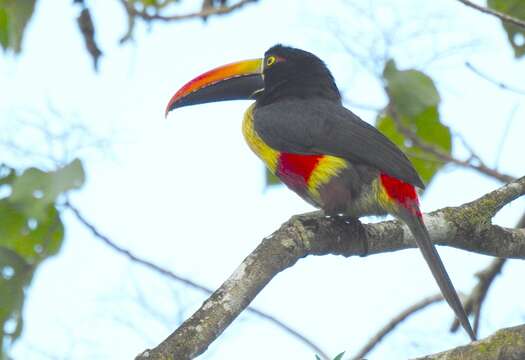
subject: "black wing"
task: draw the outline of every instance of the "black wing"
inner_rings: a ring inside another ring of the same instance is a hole
[[[254,127],[259,136],[271,147],[282,152],[305,154],[326,154],[340,157],[356,164],[363,164],[374,167],[387,174],[424,189],[424,184],[411,163],[401,150],[375,128],[362,120],[356,115],[336,102],[318,99],[309,100],[287,100],[255,108],[254,115]]]

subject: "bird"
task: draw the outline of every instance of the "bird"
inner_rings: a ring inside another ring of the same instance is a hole
[[[263,58],[244,60],[217,67],[184,84],[170,99],[165,111],[165,117],[173,110],[181,107],[228,100],[255,100],[245,112],[242,124],[243,135],[250,148],[285,185],[314,207],[322,209],[327,216],[351,220],[365,216],[390,214],[404,222],[408,226],[442,293],[457,318],[472,341],[476,338],[462,304],[439,255],[432,242],[421,211],[416,187],[424,189],[425,185],[407,156],[393,143],[374,127],[343,106],[341,94],[329,69],[319,57],[305,50],[277,44],[266,51]]]

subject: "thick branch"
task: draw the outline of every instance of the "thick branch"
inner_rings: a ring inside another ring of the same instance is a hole
[[[247,257],[225,283],[202,305],[200,309],[157,347],[140,354],[136,359],[190,359],[202,353],[248,305],[269,281],[281,271],[295,264],[299,259],[308,255],[324,255],[329,254],[349,256],[362,254],[365,243],[369,255],[415,247],[415,242],[407,227],[396,221],[387,221],[379,223],[363,225],[356,223],[346,225],[325,216],[320,211],[293,217],[271,236],[264,239],[258,247]],[[491,219],[502,207],[525,193],[525,176],[470,203],[454,208],[445,208],[426,215],[425,219],[433,241],[439,244],[453,246],[467,250],[500,257],[525,258],[525,229],[507,229],[491,224]]]
[[[66,208],[70,209],[75,216],[85,227],[91,231],[94,236],[103,242],[112,249],[118,253],[124,256],[133,262],[139,264],[168,278],[174,280],[194,289],[210,295],[214,292],[212,290],[188,278],[179,275],[150,261],[136,255],[127,249],[119,245],[98,230],[93,224],[88,221],[78,209],[67,200],[64,204]],[[312,349],[313,351],[324,359],[329,359],[328,355],[316,344],[311,340],[279,319],[256,308],[249,306],[246,310],[257,316],[274,324]]]
[[[499,330],[493,335],[485,339],[471,343],[465,346],[461,346],[454,349],[416,359],[417,360],[457,360],[474,359],[478,360],[515,359],[525,359],[525,325],[513,327]]]

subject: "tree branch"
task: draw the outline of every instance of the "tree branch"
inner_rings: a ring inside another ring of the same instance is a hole
[[[145,11],[140,11],[131,6],[127,0],[121,0],[121,2],[130,16],[137,16],[147,21],[155,20],[168,21],[176,21],[197,18],[206,18],[212,15],[222,15],[227,14],[239,9],[248,4],[259,0],[241,0],[235,4],[229,6],[209,7],[205,7],[200,11],[186,14],[174,15],[170,15],[168,16],[157,13],[151,14]]]
[[[479,321],[481,310],[481,306],[486,297],[489,289],[496,277],[501,271],[506,260],[502,258],[497,258],[492,261],[488,267],[476,273],[479,280],[477,285],[473,288],[471,293],[464,303],[465,312],[469,315],[474,314],[474,332],[477,336],[479,325]],[[459,323],[455,318],[450,330],[453,332],[457,331],[459,327]]]
[[[525,325],[521,325],[514,327],[502,329],[491,336],[479,341],[473,342],[465,346],[461,346],[451,350],[432,355],[422,357],[414,360],[453,360],[474,359],[478,360],[515,359],[525,359]]]
[[[349,256],[362,254],[365,245],[370,255],[416,247],[414,239],[406,226],[397,221],[388,221],[372,224],[351,223],[347,225],[326,216],[319,211],[293,217],[271,236],[264,239],[258,247],[249,255],[219,289],[187,320],[173,333],[154,349],[144,351],[136,359],[191,359],[202,353],[249,304],[271,279],[281,271],[295,264],[299,259],[309,255],[324,255],[329,254]],[[455,208],[444,208],[426,215],[425,220],[433,241],[438,244],[452,246],[466,250],[499,257],[525,258],[525,229],[509,229],[491,224],[491,219],[502,207],[525,193],[525,176],[474,201]]]
[[[103,54],[98,45],[95,39],[95,28],[91,14],[89,8],[82,4],[83,7],[77,19],[77,23],[80,31],[84,40],[85,46],[93,61],[94,70],[98,71],[99,58]]]
[[[503,182],[509,182],[515,180],[514,177],[487,166],[481,159],[481,158],[474,153],[471,148],[467,147],[471,153],[469,158],[465,160],[461,160],[454,157],[434,146],[426,143],[420,139],[418,135],[402,123],[393,106],[388,106],[388,111],[395,123],[398,130],[409,139],[417,146],[426,152],[433,155],[438,159],[446,163],[449,162],[463,167],[472,169]]]
[[[415,313],[435,303],[443,300],[443,296],[441,294],[437,294],[432,296],[425,298],[409,307],[390,320],[383,328],[379,330],[357,354],[352,357],[353,360],[359,360],[364,358],[376,345],[380,343],[387,334],[391,332],[402,322]]]
[[[168,278],[174,280],[194,289],[205,293],[209,295],[213,293],[212,290],[190,279],[183,277],[148,260],[142,258],[129,251],[116,243],[108,237],[100,232],[96,227],[85,218],[78,208],[73,205],[67,200],[64,204],[86,228],[89,229],[94,236],[99,239],[116,252],[124,256],[133,262],[139,264]],[[291,327],[277,318],[251,306],[246,310],[259,317],[272,323],[303,343],[324,359],[328,360],[329,356],[320,347],[307,337]]]
[[[477,285],[474,287],[464,303],[464,307],[468,316],[474,313],[475,317],[474,328],[475,333],[477,334],[478,325],[481,311],[481,307],[486,297],[490,287],[494,282],[497,276],[501,271],[507,259],[500,258],[496,258],[487,267],[476,274],[479,280]],[[521,229],[525,228],[525,214],[523,214],[516,226],[517,229]],[[454,332],[459,329],[459,322],[455,318],[451,326],[451,331]]]
[[[504,90],[513,92],[520,95],[525,95],[525,90],[521,89],[508,85],[502,81],[496,80],[489,76],[484,73],[475,67],[469,62],[467,62],[469,61],[465,62],[465,66],[475,74],[480,77],[498,87]]]
[[[492,15],[497,17],[501,20],[505,22],[510,23],[519,27],[525,29],[525,22],[521,20],[506,14],[497,11],[489,8],[478,5],[468,0],[457,0],[465,5],[475,9],[486,14]]]

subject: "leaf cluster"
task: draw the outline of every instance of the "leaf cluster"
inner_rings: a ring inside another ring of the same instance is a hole
[[[22,311],[27,289],[38,266],[46,259],[58,253],[62,245],[64,237],[64,226],[57,208],[57,199],[70,190],[80,188],[84,182],[84,171],[81,163],[78,159],[63,167],[52,171],[45,171],[35,168],[29,168],[20,172],[5,165],[0,165],[0,354],[0,359],[6,358],[6,350],[21,334],[23,326]]]

